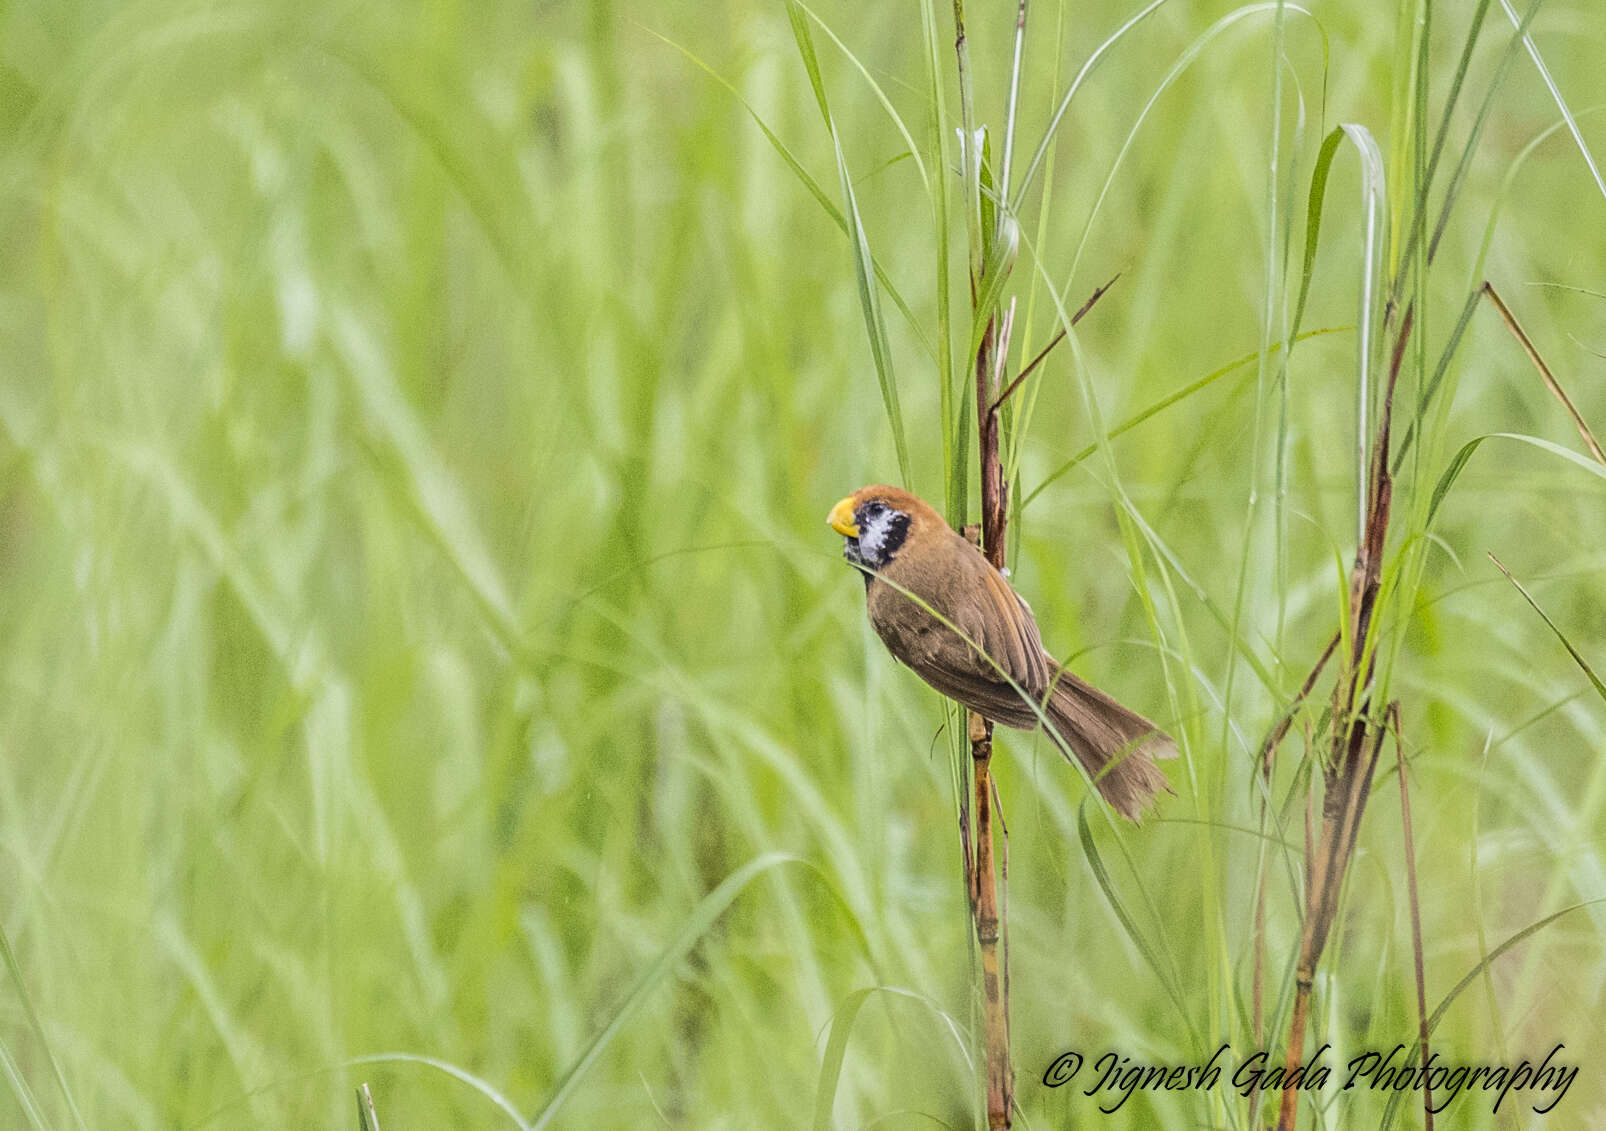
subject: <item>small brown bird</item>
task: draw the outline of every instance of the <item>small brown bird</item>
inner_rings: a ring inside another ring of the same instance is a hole
[[[1123,816],[1136,821],[1168,782],[1154,760],[1176,756],[1176,744],[1149,721],[1062,668],[1043,648],[1031,609],[976,547],[949,527],[935,509],[905,490],[872,484],[837,502],[826,522],[846,539],[844,557],[864,573],[870,622],[891,653],[935,689],[995,723],[1029,731],[1040,725],[1039,709],[1062,753],[1079,758],[1106,800]]]

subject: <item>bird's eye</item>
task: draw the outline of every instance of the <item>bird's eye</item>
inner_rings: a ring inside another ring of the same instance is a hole
[[[878,501],[872,501],[866,509],[868,515],[873,516],[878,516],[885,512],[884,505]]]

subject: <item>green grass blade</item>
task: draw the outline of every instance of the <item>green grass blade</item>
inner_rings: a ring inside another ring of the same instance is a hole
[[[875,986],[851,992],[832,1017],[830,1035],[822,1061],[815,1105],[814,1131],[830,1131],[833,1126],[832,1112],[849,1036],[860,1009],[874,991]]]
[[[1544,622],[1561,643],[1592,684],[1602,701],[1606,703],[1606,686],[1596,674],[1588,662],[1560,628],[1542,608],[1523,585],[1511,574],[1492,553],[1488,555],[1499,570],[1507,578]]]
[[[1458,982],[1441,1001],[1429,1018],[1428,1029],[1431,1035],[1456,999],[1470,986],[1479,979],[1492,962],[1517,945],[1546,927],[1573,912],[1606,902],[1606,896],[1574,904],[1542,918],[1515,933],[1496,947]],[[1392,1124],[1394,1112],[1399,1102],[1407,1096],[1406,1092],[1395,1090],[1380,1124],[1380,1131],[1384,1131]]]
[[[644,971],[617,1008],[608,1022],[590,1041],[580,1055],[559,1079],[543,1108],[527,1126],[527,1131],[538,1131],[549,1124],[608,1046],[651,992],[669,977],[675,965],[688,954],[754,878],[782,864],[807,863],[799,857],[783,853],[768,853],[752,860],[731,874],[699,902],[679,933]]]
[[[512,1121],[515,1127],[525,1127],[523,1118],[508,1098],[485,1080],[451,1063],[436,1057],[405,1052],[393,1051],[356,1057],[344,1063],[349,1067],[384,1064],[411,1064],[430,1068],[442,1073],[468,1086],[488,1100]]]
[[[902,480],[906,486],[912,484],[912,475],[903,418],[887,332],[879,302],[869,246],[842,150],[837,142],[835,149],[847,211],[852,219],[852,237],[855,271],[861,306],[883,403],[893,434],[896,456]]]
[[[1421,197],[1416,204],[1416,212],[1408,228],[1407,242],[1401,254],[1400,265],[1390,292],[1389,306],[1397,304],[1403,291],[1406,274],[1403,266],[1410,261],[1420,239],[1427,201],[1427,195],[1437,171],[1448,138],[1449,130],[1476,44],[1491,0],[1480,0],[1464,39],[1462,50],[1445,102],[1421,189]],[[1428,40],[1424,35],[1423,46],[1425,51]]]
[[[853,233],[848,220],[830,197],[757,111],[731,82],[688,49],[669,37],[648,28],[650,33],[680,53],[727,91],[745,111],[786,166],[843,233],[853,239]],[[872,260],[876,279],[902,314],[908,327],[926,354],[935,360],[937,356],[936,347],[926,330],[878,261]]]
[[[1486,441],[1492,439],[1508,439],[1528,444],[1556,455],[1606,481],[1606,468],[1599,464],[1557,444],[1530,435],[1509,433],[1489,433],[1470,440],[1456,453],[1435,487],[1428,512],[1429,523],[1473,453]]]
[[[872,986],[861,988],[849,994],[833,1013],[827,1045],[822,1061],[816,1100],[813,1128],[817,1131],[830,1131],[833,1125],[832,1112],[848,1043],[854,1023],[862,1007],[871,995],[879,992],[907,998],[925,1005],[936,1015],[952,1038],[967,1067],[975,1070],[966,1041],[954,1019],[924,995],[894,986]]]
[[[880,306],[873,259],[838,132],[833,121],[806,15],[796,0],[788,0],[787,8],[795,42],[801,56],[822,117],[831,136],[845,212],[849,220],[849,233],[861,308],[883,404],[892,430],[896,456],[903,485],[910,486],[912,479],[908,448],[889,340]]]
[[[1149,419],[1200,391],[1232,372],[1258,360],[1261,354],[1259,350],[1246,354],[1153,403],[1106,433],[1104,440],[1108,442],[1137,427]],[[1028,505],[1047,487],[1073,470],[1098,451],[1099,443],[1092,443],[1080,450],[1069,460],[1048,474],[1022,501],[1022,508]],[[1330,327],[1306,332],[1297,336],[1298,341],[1344,331],[1343,327]],[[1282,348],[1282,343],[1272,343],[1271,350],[1274,354]]]
[[[85,1122],[53,1048],[46,1035],[26,985],[20,966],[5,929],[0,925],[0,955],[4,958],[5,967],[34,1038],[43,1052],[57,1086],[77,1127],[82,1131],[87,1131]],[[19,1069],[8,1055],[6,1064],[20,1103],[33,1114],[37,1114],[37,1106],[33,1102]]]
[[[1441,475],[1433,491],[1427,512],[1424,528],[1430,527],[1439,507],[1470,459],[1473,454],[1487,437],[1479,436],[1468,442],[1457,452]]]
[[[1092,835],[1087,819],[1087,804],[1085,800],[1077,809],[1078,834],[1087,860],[1102,894],[1124,930],[1153,972],[1173,1004],[1180,1019],[1192,1030],[1192,1020],[1187,1011],[1176,975],[1161,960],[1160,953],[1139,928],[1117,892]]]
[[[921,180],[928,194],[932,188],[926,165],[914,140],[902,117],[882,87],[855,53],[840,39],[832,28],[811,8],[800,0],[789,1],[802,10],[824,32],[845,58],[859,73],[907,146],[908,154],[915,162]]]
[[[1518,47],[1544,0],[1533,0],[1504,52],[1478,111],[1447,188],[1433,236],[1429,244],[1428,255],[1432,258],[1447,226],[1449,218],[1463,188],[1476,149],[1493,110],[1496,96],[1508,75],[1516,57]],[[1398,285],[1403,288],[1403,271]]]
[[[834,126],[816,53],[803,11],[798,0],[787,0],[787,11],[795,42],[805,67],[818,109],[828,128],[834,133]]]
[[[952,314],[947,161],[945,148],[948,135],[948,118],[933,0],[922,0],[921,9],[928,102],[930,107],[928,140],[932,161],[940,175],[930,185],[933,217],[937,330],[936,357],[942,436],[946,518],[956,529],[964,523],[968,492],[964,437],[959,435],[960,411],[965,395],[962,375],[955,372],[952,354]]]
[[[1302,263],[1301,281],[1291,324],[1293,332],[1297,333],[1308,300],[1317,251],[1326,188],[1333,160],[1345,135],[1341,128],[1335,128],[1323,140],[1312,173],[1307,209],[1306,237]]]
[[[1433,375],[1421,391],[1413,421],[1409,424],[1395,452],[1392,470],[1397,473],[1401,468],[1407,455],[1413,448],[1417,434],[1417,421],[1422,419],[1439,390],[1455,354],[1483,295],[1483,287],[1480,283],[1470,294],[1451,334],[1442,348]]]
[[[1606,181],[1603,177],[1599,166],[1549,68],[1538,50],[1527,25],[1531,23],[1532,12],[1527,18],[1520,19],[1508,0],[1501,0],[1501,4],[1558,108],[1602,197],[1606,200]]]
[[[1030,162],[1011,203],[1011,211],[1018,211],[1030,186],[1042,168],[1053,140],[1076,93],[1082,84],[1099,66],[1108,52],[1123,38],[1164,4],[1167,0],[1153,0],[1124,23],[1092,52],[1074,78],[1057,106]]]

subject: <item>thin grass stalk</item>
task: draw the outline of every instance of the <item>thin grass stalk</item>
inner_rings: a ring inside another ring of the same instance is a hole
[[[1571,399],[1563,389],[1510,309],[1492,285],[1486,282],[1483,288],[1484,293],[1497,310],[1508,329],[1521,345],[1536,369],[1547,388],[1566,410],[1590,452],[1597,462],[1606,464],[1606,454]]]
[[[972,713],[970,731],[972,743],[974,803],[976,823],[974,926],[980,955],[984,1004],[986,1102],[989,1128],[1008,1128],[1011,1124],[1013,1100],[1013,1075],[1010,1061],[1008,1003],[1004,991],[1006,977],[1001,964],[999,894],[995,849],[993,797],[995,793],[990,772],[992,733],[991,724]]]
[[[1312,815],[1308,801],[1305,903],[1295,981],[1295,998],[1286,1051],[1285,1079],[1292,1079],[1282,1092],[1277,1131],[1295,1131],[1299,1090],[1295,1072],[1301,1065],[1315,975],[1328,939],[1387,728],[1368,717],[1375,654],[1371,648],[1373,617],[1382,588],[1383,557],[1392,508],[1393,480],[1390,468],[1390,435],[1395,389],[1413,324],[1408,310],[1392,354],[1376,435],[1371,447],[1364,508],[1364,529],[1351,573],[1346,663],[1335,685],[1331,707],[1332,745],[1323,773],[1322,810],[1319,830],[1312,830]]]
[[[1009,199],[1010,175],[1013,154],[1027,12],[1027,0],[1019,0],[1018,4],[1010,85],[1006,110],[1004,148],[999,179],[998,198],[1003,206],[999,211],[1000,218],[1006,214]]]
[[[980,177],[973,167],[980,166],[981,152],[975,134],[974,105],[968,43],[965,29],[964,0],[953,0],[955,35],[955,48],[961,124],[960,170],[964,193],[972,294],[974,301],[984,258],[984,236],[980,229],[980,197],[976,190]]]
[[[380,1125],[369,1085],[365,1081],[356,1090],[356,1097],[359,1120],[359,1131],[380,1131]]]
[[[1433,1131],[1434,1124],[1431,1087],[1428,1071],[1430,1061],[1428,1015],[1426,1004],[1425,967],[1416,861],[1406,766],[1404,760],[1399,704],[1395,702],[1390,706],[1389,721],[1395,735],[1404,846],[1412,936],[1413,958],[1419,1022],[1419,1043],[1424,1085],[1424,1131]]]
[[[991,794],[1000,835],[999,876],[999,906],[1003,1001],[1009,1003],[1011,985],[1008,898],[1009,864],[1009,832],[995,778]],[[1013,1107],[1012,1095],[1009,1101]]]
[[[1579,651],[1522,584],[1500,561],[1492,552],[1487,552],[1491,561],[1521,595],[1563,645],[1573,660],[1588,679],[1601,699],[1606,702],[1606,685]]]
[[[971,809],[967,783],[960,783],[959,794],[958,818],[962,855],[962,866],[969,912],[972,920],[976,918],[979,896],[975,855],[975,841],[972,835],[970,815]]]
[[[1285,1078],[1291,1077],[1301,1065],[1315,974],[1329,938],[1343,884],[1385,733],[1383,728],[1369,726],[1364,718],[1358,716],[1348,728],[1335,732],[1335,745],[1344,748],[1343,763],[1335,763],[1324,772],[1322,815],[1318,833],[1312,843],[1311,811],[1307,807],[1307,847],[1306,904],[1295,983],[1295,999],[1285,1062]],[[1282,1091],[1277,1131],[1293,1131],[1296,1124],[1299,1087],[1296,1080]]]
[[[1480,0],[1463,43],[1462,51],[1440,118],[1439,126],[1420,186],[1419,199],[1412,222],[1408,227],[1407,242],[1399,259],[1400,267],[1391,284],[1387,309],[1391,315],[1403,294],[1405,275],[1404,265],[1410,262],[1424,230],[1424,214],[1430,189],[1445,147],[1453,115],[1491,0]],[[1446,193],[1445,208],[1436,226],[1432,251],[1436,249],[1437,241],[1442,232],[1455,193]]]
[[[45,1056],[55,1081],[79,1131],[87,1131],[87,1127],[65,1074],[43,1027],[23,978],[22,969],[3,926],[0,926],[0,956],[16,992],[29,1028]],[[20,1074],[10,1073],[14,1080],[21,1080]],[[0,1054],[5,1051],[0,1045]],[[35,1106],[29,1101],[30,1109]]]
[[[1015,393],[1019,390],[1025,380],[1047,357],[1050,352],[1066,337],[1067,331],[1062,326],[1043,348],[992,401],[990,410],[996,412]],[[1070,318],[1070,326],[1075,327],[1097,302],[1120,278],[1120,272],[1098,288]]]
[[[1001,906],[1007,906],[1007,894],[995,865],[994,815],[997,795],[989,767],[993,751],[991,722],[972,712],[968,728],[972,746],[973,804],[976,824],[974,858],[972,916],[980,956],[984,1010],[986,1102],[989,1128],[1010,1128],[1013,1114],[1013,1071],[1010,1053],[1007,950],[1000,954]],[[982,549],[995,568],[1003,569],[1008,510],[999,441],[998,412],[994,406],[978,410],[978,436],[981,473]],[[996,398],[999,362],[994,359],[1006,356],[1014,306],[1000,318],[992,316],[975,360],[976,405],[990,406]]]
[[[998,290],[1010,265],[1006,258],[994,265],[995,278],[987,275],[1005,218],[995,212],[995,223],[985,223],[985,148],[976,128],[963,0],[954,0],[955,44],[963,141],[961,152],[969,250],[972,326],[983,326],[978,342],[972,330],[974,401],[976,409],[982,512],[982,549],[996,568],[1004,568],[1007,504],[999,446],[999,414],[993,406],[1000,385],[999,370],[1008,350],[1009,319],[1000,317]],[[982,975],[985,1098],[989,1128],[1009,1128],[1013,1115],[1013,1071],[1011,1062],[1007,986],[1000,946],[1000,878],[996,867],[994,789],[991,776],[992,724],[974,713],[969,716],[974,846],[965,851],[972,868],[966,879]]]
[[[1286,710],[1264,740],[1257,759],[1263,791],[1259,800],[1260,832],[1265,832],[1276,752],[1340,642],[1341,634],[1335,633]],[[1252,1033],[1257,1046],[1263,1043],[1264,971],[1265,967],[1265,914],[1267,879],[1264,841],[1262,841],[1253,920],[1251,1008]],[[1248,1098],[1250,1109],[1254,1110],[1259,1090],[1258,1079]]]

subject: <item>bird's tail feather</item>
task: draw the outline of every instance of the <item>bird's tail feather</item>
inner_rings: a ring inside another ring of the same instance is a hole
[[[1155,760],[1176,757],[1176,744],[1153,723],[1067,671],[1058,668],[1045,711],[1065,753],[1072,754],[1084,765],[1104,799],[1124,817],[1137,822],[1162,790],[1173,792]]]

